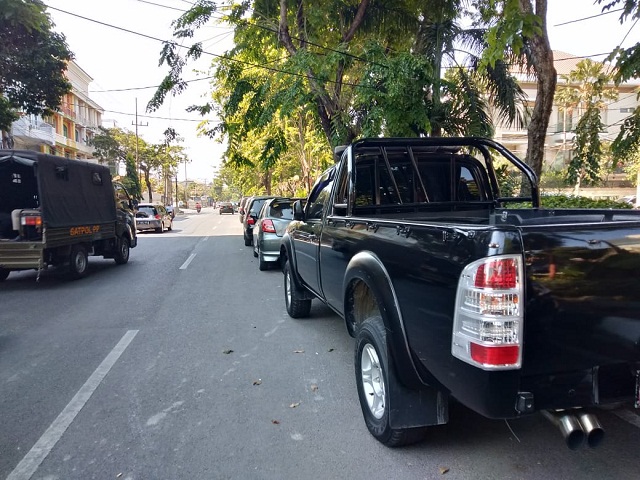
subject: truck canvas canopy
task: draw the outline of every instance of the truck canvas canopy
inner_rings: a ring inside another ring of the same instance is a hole
[[[10,212],[15,209],[41,209],[43,223],[50,228],[61,228],[85,224],[96,224],[114,222],[116,218],[115,203],[110,171],[106,166],[29,151],[10,151],[0,150],[0,209],[5,212]]]

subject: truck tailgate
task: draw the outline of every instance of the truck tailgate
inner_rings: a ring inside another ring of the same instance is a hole
[[[549,393],[559,388],[566,397],[592,394],[597,404],[600,396],[609,398],[632,396],[640,361],[640,222],[609,222],[586,225],[559,225],[521,227],[524,245],[527,276],[524,343],[523,377],[530,377],[528,381],[532,389],[543,388]]]

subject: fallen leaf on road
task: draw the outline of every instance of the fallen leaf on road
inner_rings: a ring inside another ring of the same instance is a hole
[[[328,352],[331,352],[335,350],[334,348],[330,348],[329,347]]]
[[[226,349],[228,350],[223,350],[224,355],[225,354],[228,354],[233,353],[233,350],[231,349]]]
[[[260,385],[262,383],[261,379],[257,379],[259,380],[254,380],[253,383],[253,385]]]
[[[439,467],[440,473],[442,475],[448,473],[450,469],[447,467]]]
[[[300,402],[295,402],[297,403],[292,403],[290,406],[290,408],[295,408],[299,406],[300,404]]]
[[[300,349],[302,350],[294,350],[293,354],[294,353],[304,353],[304,350]]]
[[[311,387],[310,386],[312,392],[316,392],[318,389],[318,385],[314,384],[312,384]]]
[[[276,425],[280,424],[280,421],[276,420],[272,420],[271,422]]]

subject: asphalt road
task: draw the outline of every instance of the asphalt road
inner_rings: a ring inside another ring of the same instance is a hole
[[[173,232],[143,234],[127,265],[117,266],[113,261],[90,257],[90,272],[87,278],[72,283],[49,271],[36,283],[35,272],[12,273],[0,287],[0,478],[25,479],[403,479],[635,479],[639,477],[640,417],[631,410],[606,411],[598,415],[608,434],[603,445],[596,449],[567,450],[556,428],[539,415],[507,422],[487,420],[458,405],[452,405],[449,424],[433,428],[425,443],[401,449],[388,449],[373,439],[365,428],[357,398],[353,362],[353,343],[339,318],[315,301],[310,319],[292,320],[285,312],[280,271],[260,272],[249,247],[244,247],[238,215],[219,215],[206,209],[176,217]]]

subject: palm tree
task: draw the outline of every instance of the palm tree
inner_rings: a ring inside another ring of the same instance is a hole
[[[556,93],[555,100],[564,110],[577,112],[578,120],[575,130],[574,145],[574,153],[569,164],[567,175],[567,180],[575,185],[575,193],[578,194],[582,181],[595,182],[600,178],[600,161],[602,157],[602,144],[600,135],[606,128],[602,121],[601,112],[607,109],[607,101],[618,99],[618,91],[614,88],[606,86],[613,83],[613,75],[604,71],[603,64],[586,59],[576,63],[576,68],[569,73],[559,76],[564,83],[559,85]]]

